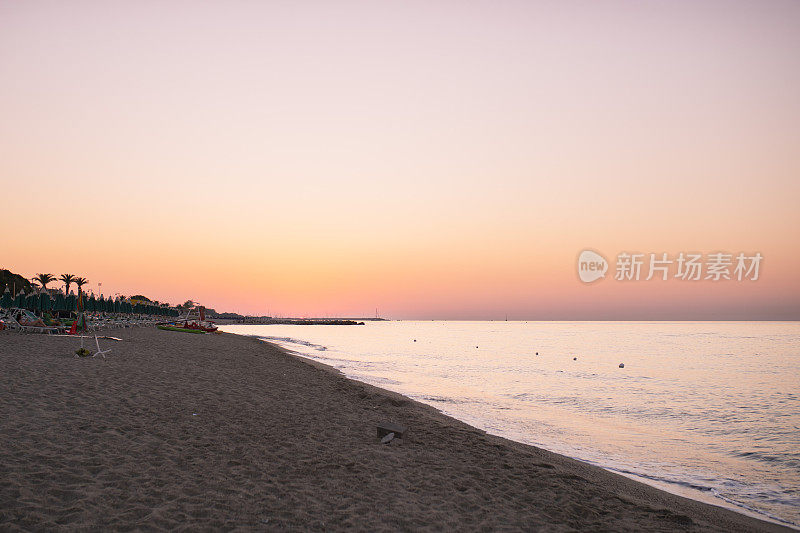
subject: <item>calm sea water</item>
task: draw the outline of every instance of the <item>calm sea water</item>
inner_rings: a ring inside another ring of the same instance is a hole
[[[795,525],[800,524],[800,323],[644,322],[512,322],[401,321],[397,322],[369,322],[363,326],[223,326],[224,331],[257,336],[337,368],[352,378],[402,393],[491,433],[581,459],[682,495]]]

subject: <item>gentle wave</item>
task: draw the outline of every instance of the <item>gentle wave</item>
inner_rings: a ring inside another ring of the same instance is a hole
[[[290,337],[267,337],[256,335],[252,335],[266,341],[271,342],[284,343],[288,343],[307,347],[312,348],[318,351],[326,351],[327,347],[322,345],[316,344],[299,339],[295,339]]]

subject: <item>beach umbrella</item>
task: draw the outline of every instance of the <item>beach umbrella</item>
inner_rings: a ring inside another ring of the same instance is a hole
[[[51,298],[49,293],[47,290],[43,290],[39,295],[39,308],[43,311],[50,311],[52,306]]]
[[[3,294],[0,298],[0,306],[7,309],[13,306],[13,298],[8,287],[7,286]]]
[[[77,299],[76,295],[72,292],[65,298],[65,310],[70,311],[77,311]]]
[[[79,288],[76,306],[77,314],[76,322],[72,326],[78,331],[87,331],[86,319],[84,313],[85,306],[86,300],[85,296]]]
[[[55,311],[62,311],[66,310],[66,300],[64,295],[60,290],[54,298],[52,304],[52,309]]]
[[[39,306],[39,300],[38,295],[33,292],[29,293],[31,294],[26,295],[25,300],[25,308],[31,311],[37,311]]]

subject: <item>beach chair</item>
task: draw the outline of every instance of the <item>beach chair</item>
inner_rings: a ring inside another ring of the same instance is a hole
[[[16,308],[12,308],[7,311],[5,320],[6,326],[21,333],[37,333],[56,334],[60,331],[57,327],[33,325],[31,324],[25,324],[16,319],[20,315],[24,316],[27,321],[34,321],[38,320],[38,317],[29,311],[24,309]]]

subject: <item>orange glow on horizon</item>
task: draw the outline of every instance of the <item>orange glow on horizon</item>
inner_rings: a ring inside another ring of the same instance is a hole
[[[70,6],[37,2],[0,4],[0,175],[4,191],[3,267],[24,275],[71,272],[103,283],[103,293],[142,294],[175,304],[190,298],[220,311],[305,316],[371,316],[375,309],[391,318],[657,318],[725,318],[800,319],[800,209],[800,133],[799,4],[776,5],[770,11],[737,1],[719,10],[708,4],[638,5],[462,4],[230,5],[212,2],[200,6],[85,3]],[[602,282],[584,286],[575,275],[576,254],[589,247],[613,259],[618,252],[761,252],[765,257],[761,279],[756,283]]]

